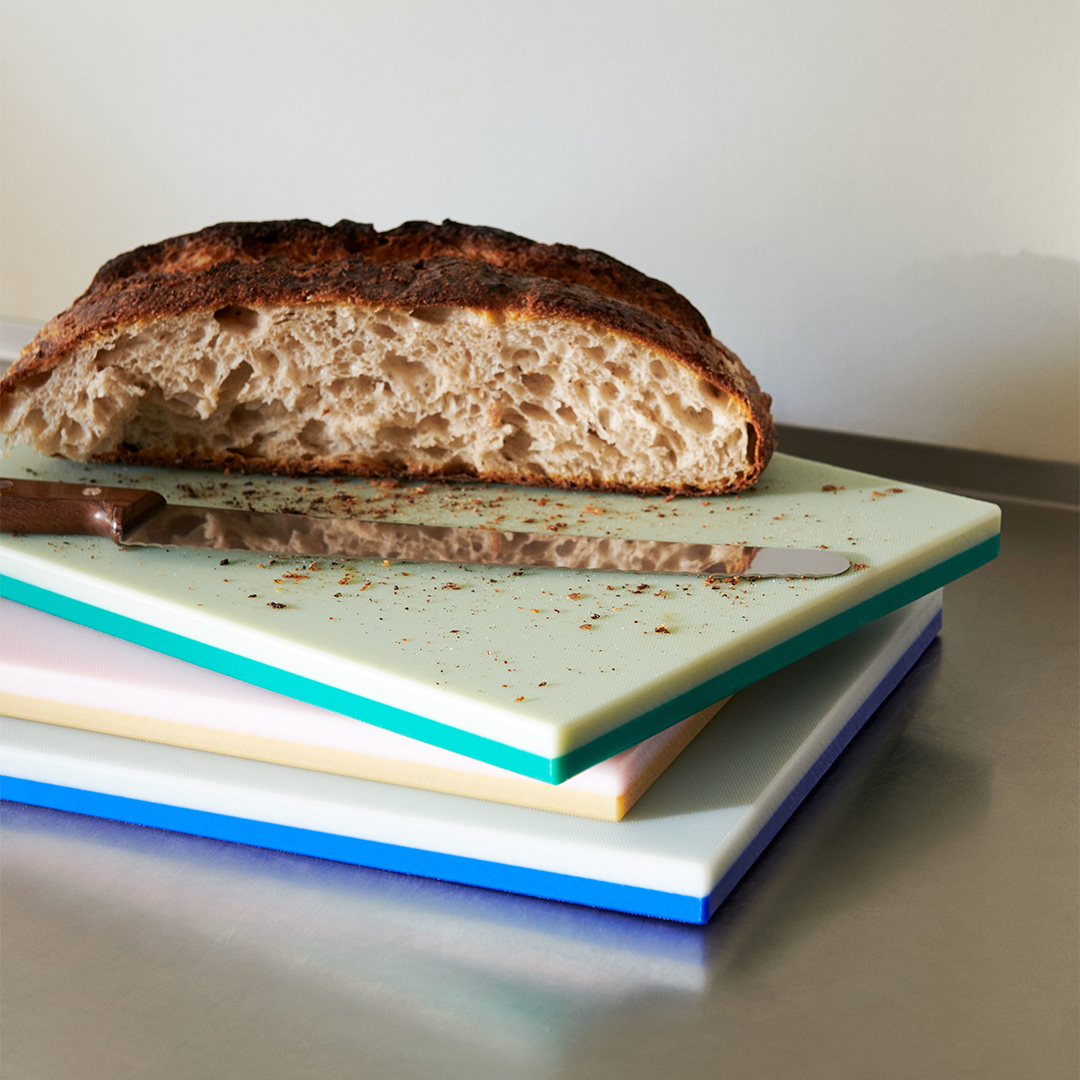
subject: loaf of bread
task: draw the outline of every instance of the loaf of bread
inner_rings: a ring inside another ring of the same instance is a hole
[[[718,493],[742,490],[760,476],[776,444],[768,398],[738,358],[715,339],[702,315],[674,289],[596,251],[536,243],[496,229],[412,221],[386,233],[347,220],[330,227],[307,221],[223,224],[131,251],[107,263],[76,302],[42,329],[0,383],[0,429],[43,453],[81,460],[278,473],[469,479],[653,493]]]

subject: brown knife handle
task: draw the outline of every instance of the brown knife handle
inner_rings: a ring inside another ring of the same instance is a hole
[[[167,505],[163,497],[154,491],[41,481],[1,479],[0,484],[0,531],[14,533],[99,535],[121,544],[124,533]]]

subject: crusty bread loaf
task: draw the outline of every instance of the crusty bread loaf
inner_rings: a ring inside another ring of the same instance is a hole
[[[534,242],[494,229],[413,221],[384,234],[362,224],[296,221],[224,224],[132,251],[104,265],[82,297],[43,329],[0,383],[0,429],[44,452],[76,459],[267,472],[464,478],[655,493],[714,493],[740,490],[756,480],[776,446],[768,399],[738,358],[712,337],[705,319],[676,290],[598,252]]]

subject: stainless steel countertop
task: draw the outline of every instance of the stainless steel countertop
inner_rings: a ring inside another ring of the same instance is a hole
[[[1079,561],[1075,469],[790,428],[783,448],[908,480],[979,493],[1003,505],[1002,556],[945,590],[945,630],[705,928],[682,926],[252,849],[7,803],[0,832],[0,1015],[4,1080],[165,1078],[494,1077],[706,1077],[1074,1079],[1080,1064],[1078,731]]]

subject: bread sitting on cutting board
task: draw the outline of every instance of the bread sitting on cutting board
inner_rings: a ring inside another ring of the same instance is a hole
[[[674,289],[596,251],[536,243],[503,231],[454,223],[410,222],[387,232],[344,220],[331,227],[300,221],[222,224],[125,253],[103,266],[85,293],[43,328],[0,383],[0,430],[48,455],[136,464],[278,473],[469,479],[654,493],[716,493],[742,490],[760,476],[776,444],[769,402],[741,361],[713,337],[703,316]]]

